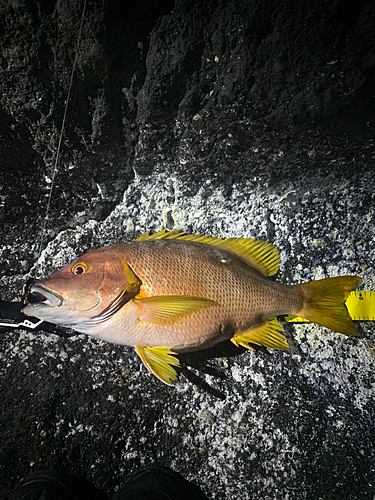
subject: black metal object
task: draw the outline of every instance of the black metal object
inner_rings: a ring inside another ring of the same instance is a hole
[[[71,329],[45,322],[36,318],[25,316],[22,312],[24,305],[24,301],[14,302],[0,300],[0,334],[9,332],[13,329],[18,328],[35,331],[36,332],[43,332],[55,334],[65,338],[66,338],[80,334]],[[28,295],[27,284],[23,292],[23,297]]]

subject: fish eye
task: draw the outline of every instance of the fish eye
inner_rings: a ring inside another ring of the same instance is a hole
[[[72,267],[71,272],[74,274],[78,275],[86,273],[88,270],[88,266],[87,264],[83,262],[79,262]]]

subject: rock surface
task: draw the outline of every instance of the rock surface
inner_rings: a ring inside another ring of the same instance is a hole
[[[221,236],[248,236],[273,242],[281,250],[280,282],[293,283],[348,273],[362,276],[362,290],[375,290],[374,70],[375,66],[374,2],[360,2],[235,1],[117,2],[112,0],[87,3],[72,93],[41,255],[39,249],[82,10],[82,2],[13,0],[0,5],[0,173],[1,261],[0,298],[17,299],[27,274],[45,276],[86,251],[107,244],[133,239],[146,230],[175,229]],[[287,352],[249,353],[212,361],[228,376],[224,381],[205,375],[205,380],[226,395],[221,401],[182,378],[170,389],[148,374],[132,350],[79,336],[63,339],[54,335],[17,330],[0,336],[0,485],[6,491],[31,472],[49,469],[75,473],[112,494],[124,476],[149,463],[170,466],[201,487],[211,499],[373,499],[375,495],[375,439],[373,430],[375,413],[375,344],[372,323],[359,323],[360,338],[347,338],[314,325],[285,325],[291,349]]]

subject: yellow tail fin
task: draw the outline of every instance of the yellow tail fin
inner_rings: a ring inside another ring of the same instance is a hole
[[[334,331],[353,336],[359,335],[352,321],[345,305],[346,300],[351,290],[360,283],[361,278],[354,276],[342,276],[310,282],[300,285],[303,291],[304,297],[304,302],[302,310],[297,314],[308,320],[326,327]]]

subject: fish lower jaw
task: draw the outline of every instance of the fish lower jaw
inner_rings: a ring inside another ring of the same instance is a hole
[[[46,304],[46,301],[42,303],[33,304],[29,304],[24,308],[22,309],[22,313],[27,316],[37,318],[44,321],[54,324],[58,325],[65,326],[75,329],[75,325],[78,321],[71,315],[66,314],[66,311],[62,311],[61,306],[55,306]]]
[[[22,313],[26,315],[31,317],[35,317],[42,320],[54,322],[52,321],[54,314],[58,308],[58,307],[52,305],[45,302],[41,303],[33,304],[28,303],[26,307],[22,309]]]

